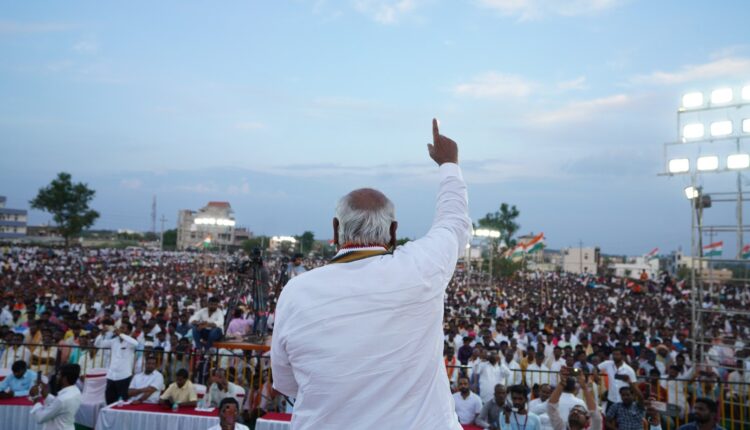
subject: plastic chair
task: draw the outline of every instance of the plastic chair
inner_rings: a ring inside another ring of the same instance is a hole
[[[87,427],[94,428],[98,417],[99,409],[105,406],[106,402],[105,397],[107,378],[107,369],[103,368],[94,368],[88,370],[85,376],[84,385],[81,398],[81,403],[79,409],[76,414],[75,422]]]

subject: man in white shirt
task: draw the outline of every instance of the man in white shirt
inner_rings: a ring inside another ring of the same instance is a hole
[[[515,352],[509,349],[505,352],[504,363],[510,372],[504,384],[507,387],[521,384],[523,381],[523,373],[522,369],[520,365],[515,359]]]
[[[216,368],[213,372],[212,384],[210,385],[207,396],[209,406],[214,407],[218,407],[225,398],[231,397],[236,399],[238,403],[242,401],[245,394],[245,392],[243,388],[227,380],[226,375],[226,370],[223,368]]]
[[[577,385],[575,377],[568,377],[567,380],[563,379],[559,382],[563,385],[563,389],[559,399],[558,411],[563,422],[568,422],[569,412],[577,406],[586,408],[586,403],[581,399],[576,396]],[[580,370],[572,370],[577,377]]]
[[[473,424],[475,420],[479,415],[482,409],[482,402],[481,398],[470,390],[468,378],[464,377],[459,378],[458,386],[459,390],[453,394],[453,398],[455,405],[455,412],[461,425]]]
[[[494,396],[494,387],[499,384],[504,384],[510,375],[510,370],[503,364],[499,362],[499,358],[496,352],[492,351],[489,355],[488,361],[480,363],[477,369],[479,380],[479,394],[483,403],[490,401]]]
[[[224,325],[224,312],[218,307],[219,301],[217,297],[211,297],[208,301],[208,306],[199,310],[189,319],[189,323],[193,325],[192,332],[194,342],[197,349],[205,351],[209,350],[212,346],[214,342],[220,340],[223,335]]]
[[[105,393],[106,403],[111,404],[115,402],[119,399],[126,400],[128,397],[128,391],[132,374],[132,370],[134,365],[135,351],[138,346],[138,341],[127,334],[132,332],[132,324],[129,322],[123,322],[120,329],[114,329],[114,336],[110,339],[106,340],[99,338],[96,346],[99,348],[109,348],[111,352],[109,366],[107,372],[107,381]]]
[[[236,399],[229,397],[222,400],[219,406],[219,415],[220,423],[207,429],[209,430],[250,430],[247,426],[236,422],[239,414],[239,405]]]
[[[157,361],[155,356],[151,355],[146,358],[145,365],[145,369],[143,373],[136,374],[131,380],[128,392],[128,397],[131,398],[133,404],[143,403],[156,404],[159,402],[159,397],[164,387],[164,379],[162,374],[156,369]]]
[[[290,280],[279,296],[271,350],[274,388],[287,396],[296,397],[292,428],[296,430],[349,427],[355,421],[358,428],[415,428],[437,430],[460,430],[443,361],[443,315],[445,290],[453,274],[458,256],[465,252],[471,229],[465,184],[458,164],[458,151],[455,142],[441,135],[435,119],[433,125],[433,144],[428,146],[430,155],[439,165],[441,182],[433,225],[426,236],[396,248],[396,224],[393,204],[381,193],[370,188],[353,191],[339,202],[334,220],[334,240],[340,250],[331,263]]]
[[[625,376],[629,376],[629,381],[636,381],[636,375],[633,369],[623,361],[624,353],[620,347],[616,347],[612,350],[611,359],[603,362],[598,365],[599,370],[607,373],[608,377],[608,402],[612,404],[621,402],[621,397],[619,392],[620,388],[631,385],[626,380]]]
[[[77,410],[78,411],[81,401],[81,392],[75,385],[80,373],[80,366],[76,364],[65,364],[58,370],[57,381],[60,388],[57,396],[48,395],[48,385],[43,385],[40,394],[37,386],[32,389],[32,396],[37,397],[37,402],[31,410],[31,413],[37,424],[42,425],[42,430],[74,430],[75,426],[74,421]],[[44,399],[44,405],[41,404],[42,399]]]
[[[528,387],[532,388],[536,385],[542,386],[541,385],[549,382],[550,375],[549,370],[543,363],[544,359],[544,354],[541,350],[535,353],[535,361],[527,366],[525,375]]]

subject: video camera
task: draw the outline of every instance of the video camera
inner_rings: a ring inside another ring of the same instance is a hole
[[[254,247],[249,256],[240,258],[232,261],[229,263],[228,270],[235,273],[242,274],[248,274],[253,268],[257,268],[261,267],[263,263],[262,254],[260,248]]]

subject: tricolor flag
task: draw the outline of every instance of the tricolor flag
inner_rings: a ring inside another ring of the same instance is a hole
[[[644,256],[646,260],[649,260],[655,258],[659,250],[658,246],[657,248],[655,248]]]
[[[703,257],[721,257],[723,250],[723,241],[719,241],[710,244],[703,247]]]
[[[741,251],[741,258],[744,259],[750,259],[750,244],[746,245],[744,245]]]
[[[511,254],[511,258],[515,258],[522,257],[525,251],[525,248],[523,243],[518,243],[513,249]]]
[[[525,252],[530,254],[539,251],[543,249],[545,245],[544,242],[544,235],[545,234],[541,233],[534,237],[524,244]]]

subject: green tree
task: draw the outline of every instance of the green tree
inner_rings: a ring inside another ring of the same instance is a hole
[[[250,254],[254,248],[258,248],[265,251],[268,246],[270,242],[270,238],[266,236],[254,236],[242,242],[241,247],[246,253]]]
[[[163,247],[166,251],[166,249],[175,249],[177,242],[177,229],[170,229],[163,232]]]
[[[411,240],[409,237],[405,237],[397,239],[397,246],[401,246],[405,244]]]
[[[95,195],[95,191],[88,188],[87,184],[81,183],[72,183],[71,174],[62,171],[48,186],[40,189],[36,197],[29,202],[33,209],[45,211],[51,213],[56,224],[65,241],[66,249],[69,245],[71,238],[80,235],[81,231],[91,226],[99,216],[98,212],[89,208],[89,204]]]
[[[499,210],[493,213],[488,213],[482,218],[478,220],[479,227],[496,230],[500,232],[500,237],[492,244],[496,246],[500,240],[504,240],[509,247],[515,246],[515,241],[513,237],[520,228],[520,226],[515,220],[519,217],[520,213],[516,206],[505,203],[501,203]]]
[[[314,233],[310,231],[305,231],[302,235],[298,237],[300,245],[300,252],[304,254],[312,251],[315,242]]]

